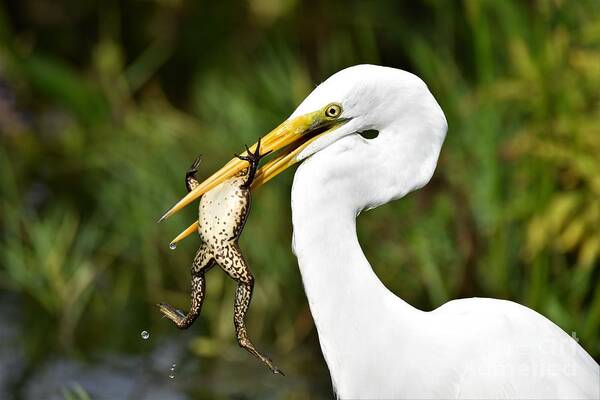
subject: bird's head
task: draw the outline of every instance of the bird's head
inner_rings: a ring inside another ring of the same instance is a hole
[[[344,140],[357,146],[364,145],[367,141],[358,135],[363,131],[376,129],[379,133],[378,137],[369,141],[384,149],[394,143],[395,153],[382,151],[380,163],[394,165],[399,161],[434,164],[423,167],[423,178],[415,179],[412,186],[421,186],[431,177],[447,127],[443,112],[423,81],[414,75],[398,69],[371,65],[360,65],[347,68],[333,75],[313,90],[297,108],[288,119],[262,138],[261,153],[276,152],[274,158],[258,170],[252,187],[256,189],[291,166],[342,141],[342,139],[350,136],[361,140]],[[164,215],[161,220],[173,214],[245,167],[245,162],[238,159],[233,159],[183,198]],[[393,188],[386,196],[391,198],[403,195],[402,188]],[[380,175],[387,174],[385,167],[373,172]],[[249,149],[256,150],[256,143]]]

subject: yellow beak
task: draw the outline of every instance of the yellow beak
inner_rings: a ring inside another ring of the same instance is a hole
[[[285,121],[261,139],[260,153],[264,154],[270,151],[274,152],[281,150],[280,154],[258,170],[251,187],[252,191],[261,186],[297,162],[297,155],[313,141],[326,134],[348,121],[348,119],[327,117],[323,109],[299,116]],[[160,218],[159,222],[169,217],[243,169],[247,167],[247,162],[234,157],[223,167],[217,171],[179,201]],[[171,247],[198,229],[197,220],[191,225],[171,242]],[[258,144],[254,143],[249,149],[254,152]],[[241,155],[246,155],[245,150]]]

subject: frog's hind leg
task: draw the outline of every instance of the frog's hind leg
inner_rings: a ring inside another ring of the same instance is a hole
[[[282,371],[274,365],[272,361],[257,350],[249,338],[245,325],[245,317],[251,301],[254,283],[254,278],[249,268],[247,263],[243,257],[237,243],[232,243],[227,246],[225,252],[216,254],[217,263],[224,269],[226,273],[238,283],[235,296],[234,309],[234,324],[239,345],[259,359],[270,368],[273,373],[284,375]]]
[[[165,303],[158,304],[160,311],[168,318],[176,324],[179,329],[187,329],[196,319],[200,313],[205,293],[205,272],[213,266],[215,261],[211,251],[207,245],[203,244],[197,253],[192,266],[191,295],[191,302],[190,309],[187,315],[170,305]]]
[[[199,181],[195,178],[195,174],[198,172],[198,168],[202,160],[202,156],[199,156],[190,167],[186,172],[185,181],[186,187],[188,191],[189,192],[196,188],[199,184]]]

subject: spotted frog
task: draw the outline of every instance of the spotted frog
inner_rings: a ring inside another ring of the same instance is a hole
[[[260,139],[253,154],[246,146],[247,156],[235,156],[249,163],[248,167],[204,194],[200,200],[199,209],[198,232],[203,243],[197,252],[191,268],[191,307],[187,314],[166,303],[158,304],[160,311],[181,329],[188,329],[199,315],[205,294],[205,273],[217,263],[237,284],[234,306],[234,323],[237,340],[240,346],[255,356],[268,366],[273,373],[283,375],[282,371],[274,365],[272,361],[257,350],[248,336],[244,321],[252,298],[254,279],[247,262],[241,252],[238,242],[248,216],[251,200],[250,187],[254,179],[261,158],[269,153],[260,154]],[[200,184],[195,177],[201,160],[200,156],[186,173],[186,187],[189,193]]]

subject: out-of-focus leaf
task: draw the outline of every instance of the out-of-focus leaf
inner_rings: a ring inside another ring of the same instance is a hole
[[[80,76],[64,63],[49,56],[44,56],[36,54],[32,54],[18,59],[17,66],[30,84],[34,90],[67,108],[83,121],[87,123],[92,123],[100,121],[106,117],[108,110],[106,101],[94,84]]]
[[[590,268],[596,260],[600,257],[600,234],[596,233],[596,235],[588,238],[584,240],[579,252],[579,257],[578,262],[583,266]]]

